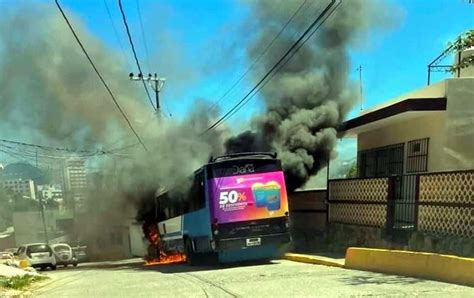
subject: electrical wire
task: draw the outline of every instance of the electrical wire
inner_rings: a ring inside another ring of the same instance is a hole
[[[256,65],[260,60],[267,52],[273,45],[274,43],[284,31],[287,27],[293,20],[303,7],[306,4],[307,0],[304,0],[294,12],[284,25],[280,30],[273,38],[270,42],[254,61],[231,87],[210,107],[210,111],[211,111],[230,93],[243,79],[251,70],[253,70]]]
[[[144,46],[148,66],[149,70],[153,69],[151,67],[148,50],[147,44],[145,36],[143,23],[141,13],[139,2],[139,0],[136,0],[137,11],[138,13],[141,30],[142,35],[142,39]]]
[[[107,13],[115,35],[118,44],[119,44],[124,60],[128,65],[131,69],[131,65],[127,57],[125,50],[121,41],[120,36],[113,20],[109,7],[107,3],[107,0],[103,0],[104,5],[106,9]]]
[[[118,3],[122,18],[126,31],[128,38],[133,54],[136,64],[140,74],[142,75],[142,79],[141,80],[146,93],[150,103],[155,111],[157,109],[154,105],[152,100],[148,89],[144,80],[143,81],[143,76],[144,74],[140,65],[138,58],[133,41],[128,24],[121,0],[118,0]]]
[[[0,142],[8,143],[12,144],[25,146],[34,147],[41,149],[49,150],[62,151],[74,153],[93,153],[98,151],[84,150],[80,150],[64,148],[59,148],[48,146],[41,145],[28,143],[15,141],[10,140],[0,139]]]
[[[121,107],[117,101],[114,95],[97,68],[94,63],[92,59],[86,50],[71,24],[69,21],[58,0],[54,0],[57,6],[68,26],[80,47],[97,75],[104,86],[108,92],[112,100],[117,108],[120,112],[127,123],[130,129],[136,137],[144,149],[144,150],[148,152],[148,150],[146,146],[143,142],[138,134],[133,127],[130,121]]]
[[[338,2],[335,9],[331,11],[331,8],[336,4],[336,0],[332,0],[326,7],[310,25],[297,40],[274,65],[259,81],[240,101],[225,114],[221,117],[203,132],[200,134],[202,135],[215,128],[235,114],[239,110],[246,104],[247,104],[252,97],[262,88],[259,87],[263,84],[266,84],[281,68],[280,66],[291,53],[291,56],[283,65],[287,63],[308,39],[317,31],[327,18],[339,6],[341,2]],[[317,28],[312,32],[308,38],[306,38],[307,36],[312,30],[321,20],[323,20]],[[301,44],[300,44],[302,40],[306,40]],[[255,89],[258,91],[254,93]],[[270,77],[269,80],[266,79]]]
[[[260,90],[264,88],[269,81],[277,74],[282,67],[286,65],[299,50],[316,32],[322,25],[334,12],[342,2],[343,1],[339,1],[334,7],[324,18],[320,24],[314,29],[314,31],[309,34],[306,38],[290,55],[276,70],[255,92],[240,106],[231,113],[227,118],[228,119],[230,118],[236,113],[255,96]],[[222,122],[216,126],[217,128]]]
[[[11,150],[17,150],[17,151],[32,155],[39,154],[48,157],[55,157],[59,156],[61,157],[65,157],[68,155],[61,155],[53,156],[44,154],[40,152],[38,153],[38,149],[51,152],[52,151],[57,151],[70,154],[74,154],[76,157],[81,157],[77,154],[81,152],[83,157],[89,157],[99,155],[115,154],[137,146],[141,143],[135,143],[107,150],[80,150],[65,148],[60,148],[40,145],[27,143],[8,140],[0,139],[0,147],[7,148]],[[19,147],[20,148],[16,148],[12,146],[3,144],[1,143],[5,143],[13,145],[34,148],[34,150],[27,151],[27,149]]]

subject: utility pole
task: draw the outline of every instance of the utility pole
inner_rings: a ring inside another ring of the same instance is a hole
[[[360,110],[362,111],[363,109],[363,91],[362,74],[362,65],[360,65],[357,69],[359,73],[359,87],[361,102]]]
[[[40,212],[41,212],[43,227],[44,231],[45,239],[46,244],[49,244],[49,240],[48,238],[46,222],[45,217],[44,210],[45,204],[44,206],[43,196],[41,192],[38,194],[39,198]]]
[[[156,105],[156,110],[158,115],[160,115],[160,101],[159,94],[164,85],[164,84],[166,80],[167,79],[159,77],[156,73],[152,76],[150,72],[147,77],[144,77],[142,73],[140,73],[136,76],[135,77],[133,73],[130,73],[129,76],[130,80],[135,81],[147,81],[155,93]]]

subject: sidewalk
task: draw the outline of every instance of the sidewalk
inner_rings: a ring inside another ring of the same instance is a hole
[[[284,259],[299,262],[315,264],[350,269],[383,273],[426,279],[435,280],[474,287],[474,258],[469,258],[431,253],[411,251],[407,251],[353,247],[347,249],[345,257],[341,254],[325,253],[304,254],[288,253],[284,254]]]
[[[343,254],[327,253],[322,252],[320,253],[308,253],[304,254],[294,253],[287,253],[284,255],[284,259],[299,262],[321,265],[336,267],[343,268],[345,263],[345,259]]]

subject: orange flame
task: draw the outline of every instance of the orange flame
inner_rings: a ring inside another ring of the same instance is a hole
[[[153,259],[145,260],[145,266],[159,265],[164,264],[181,263],[186,262],[186,255],[178,252],[168,255],[161,255],[160,258],[156,259],[157,258]]]
[[[145,259],[145,266],[149,266],[162,264],[181,263],[186,261],[186,255],[180,252],[169,252],[165,251],[164,247],[160,240],[159,233],[156,225],[149,225],[147,228],[147,238],[149,241],[153,252],[151,254],[149,250],[148,256]]]

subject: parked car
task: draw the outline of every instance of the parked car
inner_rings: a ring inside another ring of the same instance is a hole
[[[78,264],[78,261],[71,247],[67,244],[63,243],[58,243],[60,244],[55,244],[51,245],[54,254],[56,259],[56,264],[59,265],[63,265],[65,268],[69,265],[73,265],[75,268]]]
[[[87,261],[87,255],[86,251],[87,247],[85,246],[74,246],[76,247],[72,247],[73,252],[76,258],[79,263]]]
[[[56,270],[56,260],[52,248],[48,244],[44,243],[34,243],[32,244],[28,244],[20,246],[16,254],[19,259],[26,259],[30,265],[30,266],[44,270],[48,267],[52,269],[52,270]]]
[[[11,262],[14,260],[14,254],[10,252],[4,251],[2,252],[0,252],[0,263],[4,263]]]

